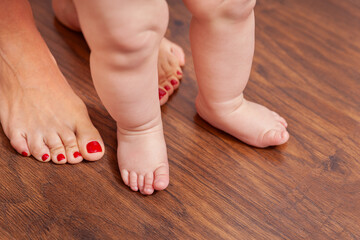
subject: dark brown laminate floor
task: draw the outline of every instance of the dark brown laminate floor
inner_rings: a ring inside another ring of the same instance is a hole
[[[116,143],[115,124],[99,101],[92,84],[89,71],[89,50],[81,34],[71,32],[62,26],[54,19],[50,1],[31,0],[37,24],[66,77],[76,92],[87,104],[91,118],[101,133],[106,145],[106,155],[100,162],[61,166],[40,163],[33,159],[25,159],[14,152],[4,134],[0,132],[0,239],[360,239],[360,2],[355,0],[285,0],[259,0],[256,9],[257,22],[256,29],[257,38],[255,59],[250,82],[245,93],[248,98],[276,110],[288,120],[291,139],[287,144],[276,148],[258,149],[242,144],[232,137],[208,125],[195,113],[194,100],[197,91],[188,38],[190,16],[180,0],[169,0],[171,16],[168,37],[184,47],[187,57],[187,62],[182,85],[162,110],[170,164],[171,182],[167,190],[148,197],[130,191],[121,181],[116,161]]]

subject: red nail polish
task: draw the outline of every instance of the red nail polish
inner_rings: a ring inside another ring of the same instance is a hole
[[[177,70],[177,75],[181,76],[182,74],[182,72],[178,71]]]
[[[166,91],[163,90],[159,88],[159,99],[161,99],[166,95]]]
[[[83,156],[78,152],[78,151],[76,153],[75,151],[73,155],[75,159],[76,158]]]
[[[171,87],[167,85],[163,87],[166,88],[164,89],[168,91],[172,88]]]
[[[21,156],[27,157],[28,155],[28,153],[24,151],[25,152],[20,153],[23,155]]]
[[[49,154],[45,154],[42,156],[42,160],[45,161],[49,158]]]
[[[93,142],[89,142],[86,147],[87,148],[87,152],[89,153],[93,153],[102,152],[102,148],[100,144],[96,141],[91,141]]]
[[[173,80],[170,81],[170,83],[174,86],[178,84],[178,82],[177,81],[173,79]]]
[[[60,154],[57,156],[57,160],[60,161],[64,160],[65,158],[66,157],[62,154]]]

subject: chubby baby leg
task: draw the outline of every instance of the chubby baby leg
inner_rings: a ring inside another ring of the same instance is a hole
[[[276,113],[258,104],[246,100],[243,96],[243,91],[249,78],[254,52],[254,12],[255,0],[183,0],[193,15],[191,23],[190,36],[196,74],[199,87],[199,92],[196,100],[196,104],[199,115],[214,126],[236,137],[246,143],[258,147],[264,147],[283,144],[288,140],[289,135],[286,129],[287,125],[286,121]]]
[[[166,188],[169,182],[169,172],[165,140],[164,140],[158,94],[158,80],[157,61],[160,42],[165,32],[168,21],[168,11],[166,2],[162,0],[120,0],[116,1],[108,0],[74,0],[82,30],[91,50],[90,63],[92,75],[96,89],[104,105],[117,123],[118,149],[118,161],[120,170],[124,183],[134,190],[146,194],[152,194],[154,190],[162,190]]]
[[[159,96],[160,104],[163,105],[166,103],[170,95],[179,87],[182,76],[182,71],[181,67],[185,66],[185,55],[182,48],[176,44],[170,41],[164,37],[160,44],[158,60],[158,67],[159,77],[158,81],[159,89]],[[79,22],[76,8],[72,0],[52,0],[53,9],[56,16],[59,21],[65,26],[75,31],[81,31],[81,27]]]

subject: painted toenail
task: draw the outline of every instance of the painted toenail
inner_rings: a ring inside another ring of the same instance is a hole
[[[57,159],[59,162],[65,159],[65,156],[63,154],[59,154],[57,157]]]
[[[178,82],[177,81],[173,79],[173,80],[170,81],[170,83],[174,86],[178,84]]]
[[[45,161],[49,158],[49,154],[45,154],[42,156],[42,160]]]
[[[163,87],[166,88],[164,89],[168,91],[172,88],[171,87],[167,85]]]
[[[87,152],[89,153],[93,153],[102,152],[102,148],[100,144],[98,143],[100,142],[94,141],[90,142],[89,142],[86,147],[87,148]]]
[[[27,157],[28,155],[28,153],[24,151],[25,152],[20,153],[23,155],[21,156]]]
[[[161,99],[166,95],[166,91],[163,90],[159,88],[159,99]]]
[[[181,76],[183,74],[179,71],[177,71],[177,75]]]
[[[76,158],[83,156],[78,152],[78,151],[76,153],[75,151],[73,155],[75,159]]]

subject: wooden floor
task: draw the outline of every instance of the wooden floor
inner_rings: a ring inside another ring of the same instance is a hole
[[[54,19],[50,1],[31,0],[37,24],[66,77],[76,92],[87,104],[91,118],[101,133],[106,145],[106,154],[100,162],[60,166],[52,164],[43,164],[33,159],[25,159],[14,152],[4,134],[0,132],[0,239],[259,239],[360,239],[360,6],[360,2],[355,0],[285,0],[259,0],[256,9],[257,22],[256,29],[257,38],[255,59],[250,81],[245,93],[248,98],[276,110],[288,120],[291,139],[283,146],[265,149],[252,148],[207,124],[195,113],[194,100],[197,90],[191,56],[188,33],[190,15],[180,0],[169,0],[171,16],[168,37],[184,47],[187,57],[183,83],[162,111],[170,164],[171,178],[170,186],[166,190],[147,197],[132,192],[122,183],[116,161],[116,143],[115,124],[99,101],[91,81],[89,70],[89,50],[81,34],[69,31]]]

